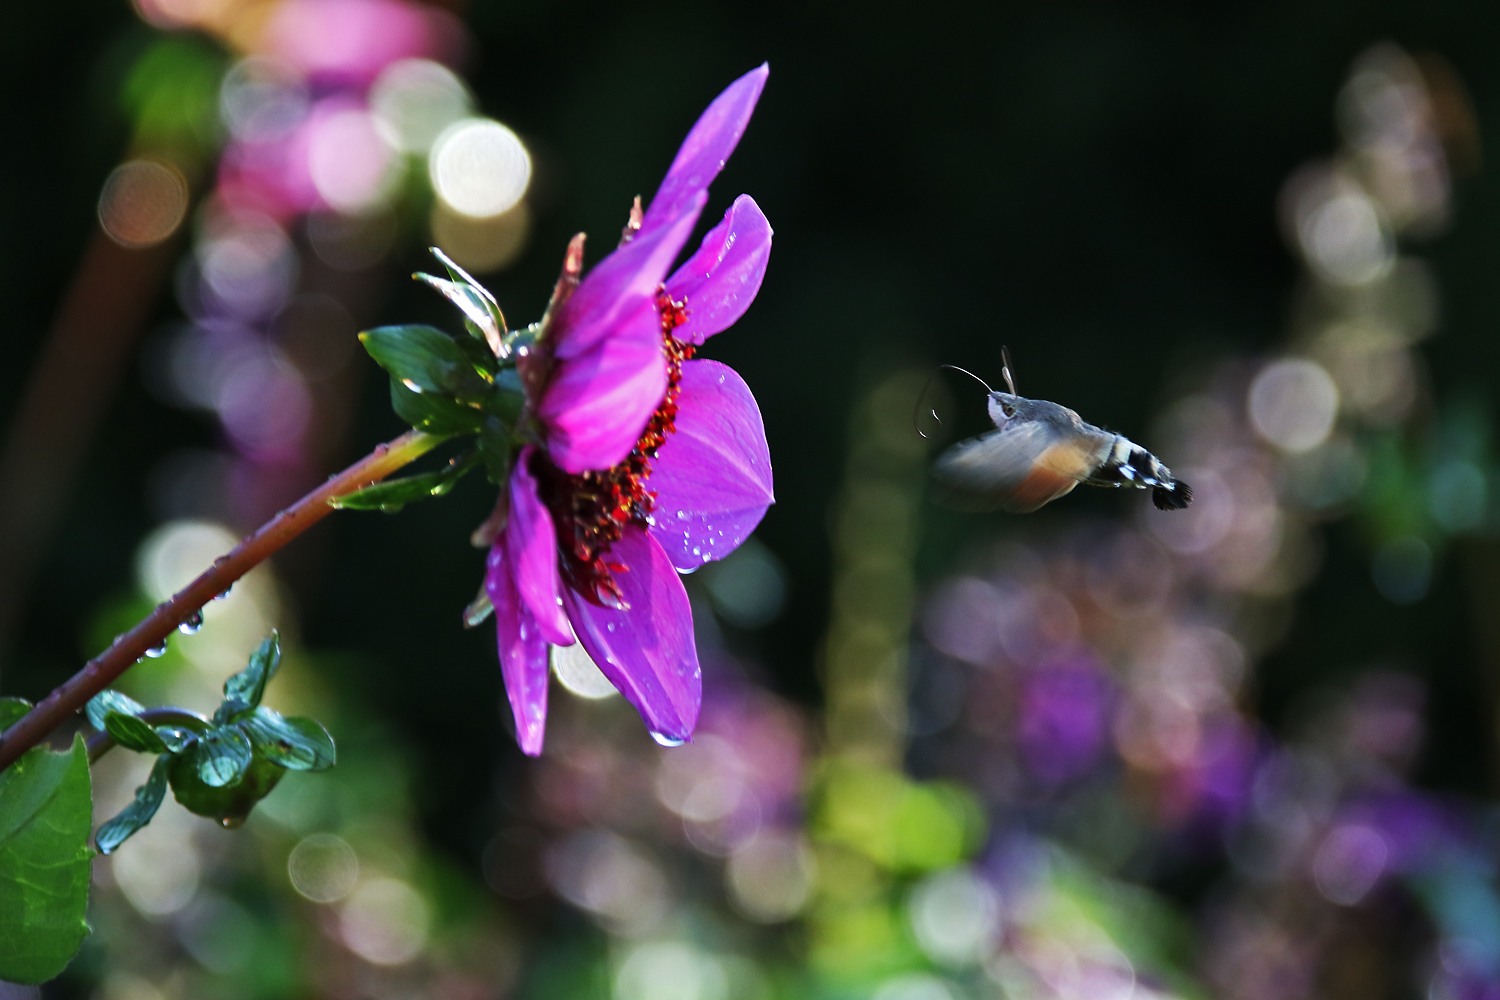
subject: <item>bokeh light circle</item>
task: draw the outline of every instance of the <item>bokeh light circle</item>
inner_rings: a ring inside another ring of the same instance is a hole
[[[177,167],[154,160],[139,159],[120,164],[105,180],[98,203],[98,219],[105,233],[118,244],[130,248],[143,248],[161,243],[176,232],[185,218],[189,202],[188,183]]]
[[[500,123],[486,119],[469,119],[457,123],[445,130],[433,146],[429,167],[433,189],[446,205],[460,214],[480,218],[500,215],[515,206],[525,194],[530,180],[532,168],[530,155],[515,133]]]

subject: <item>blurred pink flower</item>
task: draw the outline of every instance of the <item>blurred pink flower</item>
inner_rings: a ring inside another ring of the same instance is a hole
[[[764,65],[736,81],[709,106],[688,135],[649,206],[620,247],[599,263],[557,309],[542,340],[521,363],[541,444],[523,447],[509,483],[509,520],[489,554],[485,586],[495,610],[500,659],[522,749],[533,756],[541,751],[546,712],[549,643],[569,646],[577,637],[606,676],[638,710],[657,741],[673,746],[692,736],[701,704],[701,679],[689,603],[678,573],[731,553],[757,525],[774,498],[768,448],[755,399],[739,375],[718,362],[691,359],[696,345],[733,324],[753,301],[765,273],[773,232],[753,199],[741,195],[687,263],[666,277],[706,203],[708,189],[744,132],[769,72]]]

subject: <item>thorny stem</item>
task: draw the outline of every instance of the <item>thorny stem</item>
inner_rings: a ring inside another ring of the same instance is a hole
[[[445,437],[412,431],[376,447],[371,453],[333,477],[272,518],[173,597],[157,606],[149,615],[54,691],[0,736],[0,771],[42,740],[149,651],[162,643],[176,628],[254,567],[334,510],[329,501],[377,482],[436,447]]]

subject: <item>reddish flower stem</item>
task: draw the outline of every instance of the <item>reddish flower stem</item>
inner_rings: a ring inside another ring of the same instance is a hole
[[[174,596],[156,607],[150,614],[36,706],[0,736],[0,771],[38,743],[145,655],[146,651],[160,645],[176,628],[250,570],[334,510],[329,501],[379,481],[434,448],[445,438],[411,431],[389,442],[378,445],[371,453],[333,477],[272,518]]]

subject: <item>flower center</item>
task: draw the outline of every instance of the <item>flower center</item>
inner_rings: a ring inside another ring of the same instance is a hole
[[[672,332],[686,320],[686,302],[675,302],[661,287],[656,297],[668,370],[668,386],[662,399],[628,457],[610,469],[569,475],[556,468],[538,452],[538,468],[534,469],[556,526],[565,580],[576,592],[605,607],[623,607],[623,595],[613,575],[627,568],[609,558],[610,550],[628,524],[646,525],[657,495],[646,487],[652,460],[675,427],[682,362],[694,356],[695,346],[678,341]]]

